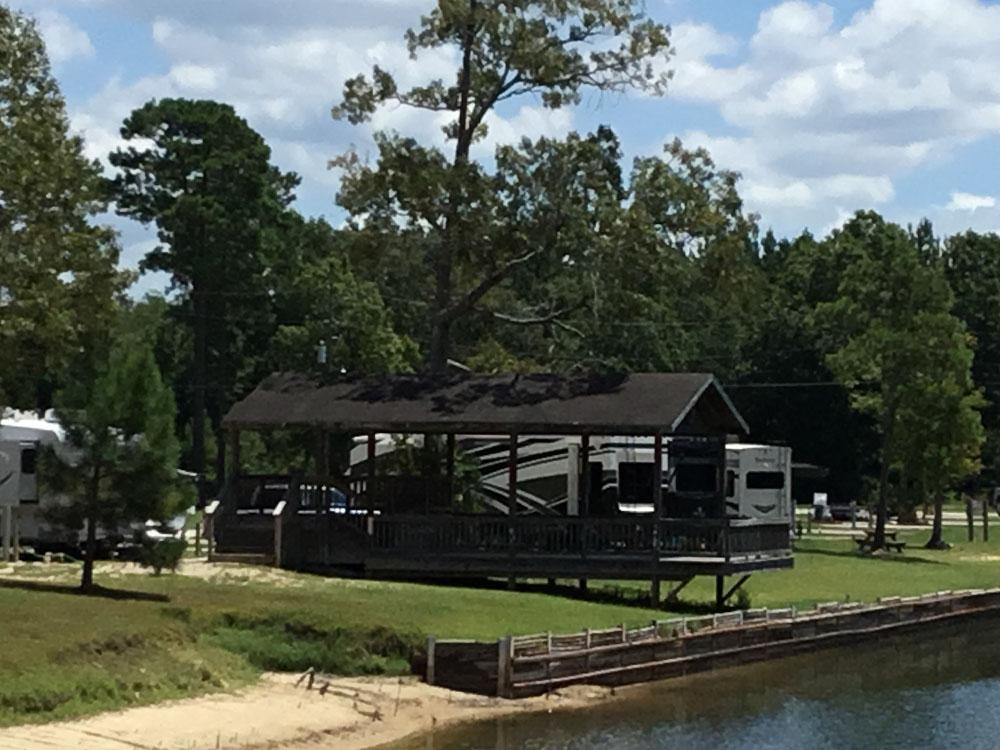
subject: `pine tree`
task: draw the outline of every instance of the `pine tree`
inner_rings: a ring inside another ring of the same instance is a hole
[[[125,522],[164,518],[176,510],[173,506],[180,499],[175,486],[179,446],[174,430],[175,405],[171,390],[164,384],[149,345],[132,337],[126,337],[115,345],[88,383],[75,386],[60,394],[57,412],[75,452],[71,462],[64,463],[51,453],[44,460],[49,489],[70,499],[70,503],[61,510],[62,521],[71,526],[86,526],[86,540],[81,587],[85,590],[93,588],[93,568],[97,550],[98,527],[113,529]]]

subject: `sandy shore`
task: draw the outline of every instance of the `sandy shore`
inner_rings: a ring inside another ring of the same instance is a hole
[[[604,688],[577,688],[546,697],[515,701],[504,701],[468,695],[432,687],[410,678],[331,678],[325,691],[320,689],[328,680],[317,678],[313,691],[295,685],[295,676],[268,674],[256,685],[238,693],[214,695],[99,715],[89,719],[0,730],[0,750],[75,748],[82,750],[252,750],[363,750],[456,724],[510,714],[580,708],[610,699],[611,694]]]

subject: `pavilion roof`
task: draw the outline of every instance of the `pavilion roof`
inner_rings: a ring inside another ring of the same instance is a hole
[[[275,373],[264,380],[249,396],[233,406],[223,421],[228,429],[254,429],[308,427],[348,433],[388,432],[407,433],[599,435],[704,434],[709,435],[746,434],[750,430],[714,376],[704,373],[664,373],[561,375],[492,375],[450,374],[434,377],[423,375],[398,375],[339,380],[325,385],[298,373]]]

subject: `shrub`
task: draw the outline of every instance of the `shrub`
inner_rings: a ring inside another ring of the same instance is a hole
[[[179,565],[187,546],[187,542],[181,539],[165,539],[155,540],[147,538],[143,540],[140,557],[140,566],[152,568],[156,576],[160,575],[165,568],[174,573]]]

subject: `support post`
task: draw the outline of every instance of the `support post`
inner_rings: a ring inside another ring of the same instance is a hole
[[[716,578],[716,583],[715,608],[717,612],[721,612],[724,605],[725,598],[724,594],[725,576],[717,575]]]
[[[518,443],[518,438],[517,434],[511,434],[509,440],[508,473],[508,542],[510,550],[510,555],[512,566],[516,555],[514,547],[515,536],[514,519],[517,515],[517,485],[518,471],[517,467]],[[516,577],[512,574],[508,579],[508,586],[512,591],[516,586]]]
[[[369,515],[374,510],[376,491],[377,474],[376,471],[376,433],[369,433],[367,444],[367,502]]]
[[[653,483],[652,492],[654,511],[653,524],[651,532],[651,545],[654,569],[658,569],[660,556],[660,523],[663,516],[663,495],[662,491],[663,473],[663,432],[657,431],[654,436],[653,465],[652,479]],[[660,579],[655,576],[651,581],[651,602],[653,607],[658,607],[660,603]]]
[[[974,516],[973,501],[971,497],[966,499],[966,510],[967,524],[968,542],[974,542]]]
[[[435,685],[435,669],[436,647],[436,638],[430,635],[427,640],[427,661],[425,678],[428,685]]]
[[[498,640],[497,696],[503,698],[510,697],[510,688],[512,680],[511,670],[512,666],[512,648],[513,644],[511,636],[507,636]]]
[[[5,563],[9,562],[12,544],[11,535],[11,516],[12,508],[9,506],[0,506],[0,562]]]
[[[324,479],[330,476],[329,453],[329,433],[324,429],[320,429],[317,436],[316,457],[316,469],[318,477]]]
[[[579,517],[583,519],[589,518],[590,510],[591,486],[590,457],[590,434],[583,434],[581,440],[579,458],[581,472],[579,482]],[[588,579],[582,577],[578,582],[578,587],[582,596],[586,597],[588,590]],[[586,556],[586,538],[583,538],[581,546],[584,556]],[[586,536],[586,522],[585,520],[580,532]]]
[[[989,505],[987,499],[984,497],[982,501],[982,515],[983,537],[984,542],[989,542]]]
[[[449,510],[454,511],[455,489],[455,470],[456,438],[453,433],[448,433],[446,440],[446,470],[447,484],[449,496]]]
[[[230,471],[232,479],[237,479],[241,472],[241,434],[238,429],[234,429],[229,432],[230,454]]]
[[[281,500],[273,510],[273,523],[274,535],[273,542],[274,546],[273,553],[273,566],[277,568],[282,568],[283,529],[283,516],[287,501]]]

